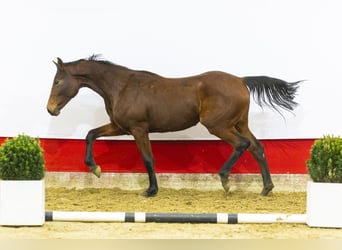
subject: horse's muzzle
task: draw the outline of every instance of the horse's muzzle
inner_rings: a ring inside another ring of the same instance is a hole
[[[48,111],[50,115],[54,116],[58,116],[60,114],[60,110],[59,109],[55,109],[53,110],[49,109],[49,108],[48,106],[47,111]]]

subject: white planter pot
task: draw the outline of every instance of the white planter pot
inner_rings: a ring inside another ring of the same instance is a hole
[[[40,226],[44,224],[45,220],[45,184],[44,180],[34,181],[8,181],[0,180],[0,225],[11,226]]]
[[[323,227],[342,228],[342,183],[324,183],[308,182],[307,187],[307,224],[312,227]]]

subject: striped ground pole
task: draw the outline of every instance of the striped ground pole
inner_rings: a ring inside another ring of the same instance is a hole
[[[156,213],[134,212],[88,212],[50,211],[45,213],[45,220],[48,221],[82,222],[130,222],[145,223],[149,222],[162,223],[209,223],[230,224],[247,223],[251,224],[258,223],[289,223],[306,224],[306,214],[250,214],[246,213],[234,214],[223,213],[207,214],[174,213]]]

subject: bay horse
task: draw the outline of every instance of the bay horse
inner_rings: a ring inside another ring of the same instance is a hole
[[[291,112],[298,104],[294,101],[299,81],[290,83],[282,80],[265,76],[239,77],[221,71],[213,71],[193,76],[181,78],[166,78],[150,72],[133,70],[98,58],[98,54],[88,58],[66,63],[59,58],[54,63],[57,68],[46,110],[53,116],[59,115],[61,110],[78,92],[81,87],[88,87],[100,95],[104,100],[106,111],[110,119],[110,123],[89,131],[86,137],[85,163],[96,176],[100,177],[101,169],[95,162],[93,155],[93,145],[96,138],[106,136],[133,135],[149,177],[149,188],[143,193],[147,197],[156,195],[158,191],[158,186],[154,168],[155,164],[148,133],[178,131],[194,126],[199,122],[205,126],[210,133],[232,145],[233,152],[219,171],[220,180],[225,191],[229,191],[228,177],[233,166],[245,150],[249,150],[260,166],[263,183],[262,195],[266,196],[274,187],[262,144],[257,140],[248,127],[248,116],[251,92],[259,106],[267,105],[279,112],[280,108]]]

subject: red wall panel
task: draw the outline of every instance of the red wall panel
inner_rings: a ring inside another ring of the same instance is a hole
[[[215,140],[167,141],[161,141],[152,141],[152,148],[155,158],[157,173],[217,173],[222,165],[232,152],[232,147],[223,141]],[[261,140],[265,148],[265,153],[269,163],[271,173],[278,174],[303,174],[307,173],[305,162],[309,157],[310,149],[315,139],[303,139],[275,140]],[[103,172],[137,173],[146,172],[139,153],[134,141],[128,140],[96,140],[94,147],[94,156],[97,164],[101,166]],[[47,171],[75,172],[85,172],[89,171],[87,166],[83,162],[85,147],[85,141],[76,139],[40,139],[44,152],[46,163]],[[260,173],[258,166],[249,152],[245,152],[239,160],[232,170],[232,173]],[[0,138],[1,143],[6,138]]]

